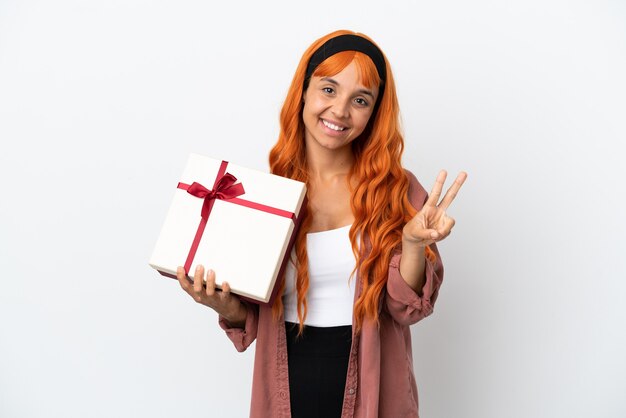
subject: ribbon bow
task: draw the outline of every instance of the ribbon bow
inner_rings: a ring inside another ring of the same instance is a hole
[[[236,177],[229,173],[226,173],[216,181],[213,191],[208,189],[199,183],[195,182],[190,185],[187,190],[188,193],[204,200],[201,213],[201,217],[205,220],[207,220],[215,200],[218,199],[222,200],[231,199],[241,195],[245,193],[242,183],[234,184],[237,180]]]

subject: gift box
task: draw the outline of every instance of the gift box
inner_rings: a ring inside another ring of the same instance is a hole
[[[306,193],[306,188],[304,183],[240,166],[232,163],[195,154],[191,154],[175,192],[174,197],[152,254],[149,264],[163,275],[175,278],[177,266],[183,265],[191,281],[198,263],[215,271],[217,288],[224,280],[230,284],[232,292],[250,301],[261,303],[271,303],[276,282],[289,259]]]

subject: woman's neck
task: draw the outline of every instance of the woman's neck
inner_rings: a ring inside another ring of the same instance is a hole
[[[307,163],[310,181],[317,182],[327,182],[339,177],[345,178],[351,170],[355,160],[354,155],[350,147],[345,147],[344,149],[338,150],[331,150],[320,148],[313,150],[307,147]]]

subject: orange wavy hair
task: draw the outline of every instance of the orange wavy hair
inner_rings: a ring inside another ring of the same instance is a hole
[[[349,233],[352,248],[357,261],[355,269],[362,284],[362,292],[353,306],[357,333],[366,317],[378,323],[382,295],[386,286],[389,264],[393,252],[401,249],[402,227],[417,213],[408,200],[409,181],[401,164],[404,142],[400,130],[398,101],[390,67],[385,57],[387,73],[383,94],[378,100],[377,107],[363,133],[350,144],[356,159],[348,177],[349,185],[354,178],[357,186],[351,190],[351,208],[355,219]],[[304,136],[305,128],[302,117],[303,105],[303,93],[308,87],[305,72],[310,57],[328,39],[344,34],[355,34],[371,41],[369,36],[341,29],[316,40],[303,54],[290,87],[280,115],[280,131],[278,140],[269,155],[271,173],[308,183],[309,179]],[[352,62],[356,63],[361,83],[368,88],[382,85],[376,67],[367,55],[353,51],[343,51],[328,58],[315,69],[313,76],[333,76],[340,72]],[[302,222],[296,238],[295,249],[296,258],[295,262],[298,316],[302,333],[307,311],[306,295],[309,287],[306,235],[312,225],[308,207],[303,210]],[[277,297],[272,308],[274,317],[278,319],[283,311],[282,298]],[[280,280],[278,295],[282,295],[284,288],[284,280]],[[427,255],[432,258],[435,254],[427,248]],[[372,247],[369,252],[358,250]]]

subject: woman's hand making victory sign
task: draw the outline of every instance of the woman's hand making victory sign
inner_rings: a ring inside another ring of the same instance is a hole
[[[403,230],[404,239],[419,246],[424,247],[444,239],[450,234],[451,230],[455,223],[454,219],[447,215],[446,211],[455,198],[457,194],[467,177],[466,172],[461,172],[450,187],[441,201],[439,201],[447,175],[446,171],[442,170],[438,175],[430,195],[428,199],[422,208],[411,221],[406,224]]]

